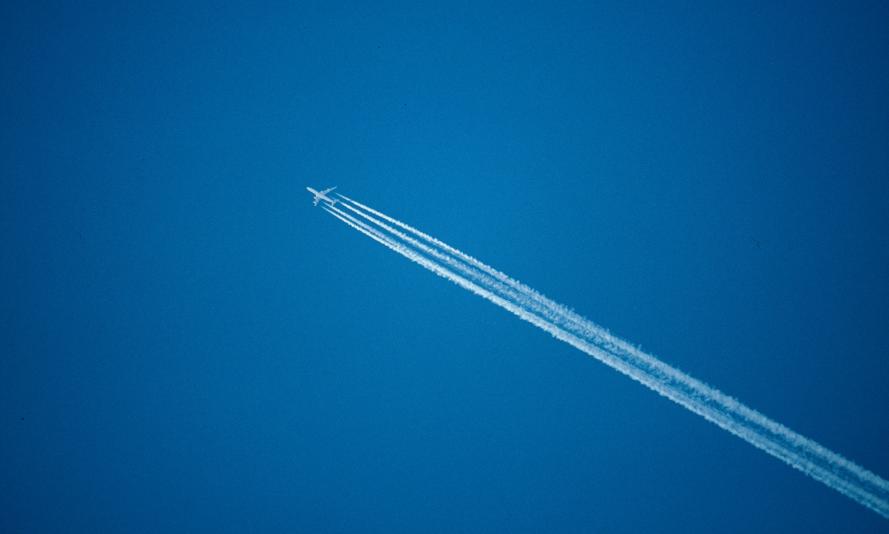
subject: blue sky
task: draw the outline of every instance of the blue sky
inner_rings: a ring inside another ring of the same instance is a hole
[[[257,7],[10,4],[0,8],[2,179],[2,299],[0,531],[183,531],[413,532],[420,531],[624,531],[825,532],[886,530],[885,520],[504,312],[407,262],[312,207],[304,187],[339,185],[344,193],[421,228],[521,280],[669,362],[881,475],[887,477],[889,312],[889,100],[887,8],[879,3],[698,6],[684,3],[290,4]]]

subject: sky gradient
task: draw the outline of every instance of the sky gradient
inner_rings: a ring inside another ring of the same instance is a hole
[[[7,4],[0,8],[0,123],[0,235],[3,241],[0,359],[0,530],[7,532],[287,531],[292,532],[796,532],[885,532],[887,521],[504,312],[387,251],[313,207],[304,186],[331,187],[426,231],[535,288],[664,360],[884,477],[889,476],[889,237],[889,36],[883,3],[692,6],[684,3],[463,3],[442,5],[296,3],[248,7]]]

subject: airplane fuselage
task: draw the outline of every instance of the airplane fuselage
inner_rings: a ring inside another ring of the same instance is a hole
[[[323,200],[331,206],[337,203],[337,199],[330,198],[326,193],[331,191],[335,188],[331,188],[323,191],[318,191],[310,187],[305,187],[309,192],[313,194],[313,205],[317,206],[318,203]]]

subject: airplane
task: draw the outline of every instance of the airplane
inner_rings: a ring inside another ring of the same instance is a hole
[[[335,186],[319,192],[312,188],[308,186],[306,189],[314,195],[313,202],[313,206],[317,206],[320,200],[322,200],[328,203],[329,207],[335,205],[338,201],[338,199],[332,199],[326,195],[337,188]]]

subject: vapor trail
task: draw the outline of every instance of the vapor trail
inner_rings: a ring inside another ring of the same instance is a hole
[[[503,297],[513,301],[578,336],[593,341],[598,345],[607,347],[613,352],[629,352],[633,357],[644,360],[647,356],[643,352],[641,357],[636,355],[637,349],[628,344],[614,338],[604,329],[546,298],[523,285],[479,261],[403,223],[340,194],[346,201],[340,204],[369,222],[428,255],[442,261]],[[371,212],[423,239],[433,246],[422,243],[374,217]],[[655,361],[649,364],[655,365],[660,362]],[[350,202],[362,208],[355,208]]]
[[[496,279],[500,282],[510,287],[540,307],[547,310],[557,316],[556,322],[562,322],[567,329],[587,338],[594,338],[597,342],[609,345],[611,350],[630,353],[635,357],[645,360],[648,356],[629,343],[614,336],[606,329],[581,316],[566,306],[557,303],[529,287],[475,258],[407,224],[393,218],[342,194],[338,193],[338,196],[363,210],[399,227]],[[346,207],[351,207],[344,203]]]
[[[537,305],[523,294],[494,279],[480,270],[473,267],[451,255],[437,248],[426,245],[390,226],[362,210],[358,209],[347,203],[342,203],[341,205],[372,224],[393,235],[400,240],[424,253],[441,261],[477,282],[495,290],[499,295],[513,300],[537,313],[542,315],[551,320],[549,310]]]
[[[338,196],[367,212],[376,216],[407,231],[476,268],[484,272],[503,283],[512,287],[544,305],[560,311],[568,315],[573,315],[580,318],[568,308],[556,303],[540,294],[529,287],[469,255],[407,224],[393,218],[342,194],[338,193]]]
[[[606,344],[610,335],[606,331],[594,332],[589,327],[589,320],[584,324],[571,318],[570,311],[537,294],[531,294],[531,290],[490,267],[403,223],[340,194],[346,201],[340,204],[366,220],[426,254],[435,257],[481,284],[485,285],[501,296],[509,299],[578,335],[590,338],[595,337],[600,344]],[[374,217],[370,212],[392,223],[425,240],[429,245],[422,243]],[[350,202],[362,208],[355,208]]]
[[[883,479],[839,455],[777,423],[734,399],[670,366],[609,333],[599,326],[547,298],[517,281],[458,250],[397,220],[340,194],[345,201],[342,205],[371,223],[364,223],[335,207],[324,206],[326,210],[348,225],[437,274],[504,308],[567,343],[625,374],[670,399],[858,502],[889,519],[889,483]],[[423,244],[375,218],[370,213],[418,237],[428,244]],[[415,249],[444,262],[468,276],[472,281],[420,253]]]

